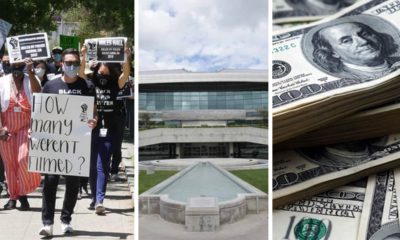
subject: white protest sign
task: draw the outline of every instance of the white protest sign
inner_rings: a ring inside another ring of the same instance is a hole
[[[18,36],[8,37],[6,43],[7,41],[7,45],[10,61],[10,63],[18,62],[22,62],[26,58],[30,58],[33,60],[37,60],[50,58],[49,44],[48,43],[47,33],[36,33],[34,34],[22,35]]]
[[[94,97],[69,95],[34,93],[32,103],[31,128],[31,136],[29,150],[29,171],[50,174],[80,176],[89,176],[91,148],[91,130],[88,126],[87,121],[93,118],[93,113]]]
[[[87,53],[86,60],[89,61],[93,60],[99,62],[124,62],[126,58],[125,53],[125,49],[127,38],[123,37],[114,37],[112,38],[103,38],[89,39],[85,39],[85,45],[87,49]]]
[[[12,25],[9,23],[1,19],[0,20],[0,48],[4,46],[3,45],[10,30]]]

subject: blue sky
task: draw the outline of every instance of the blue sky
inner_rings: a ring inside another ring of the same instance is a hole
[[[139,63],[140,71],[147,70],[186,69],[192,71],[216,71],[227,68],[234,69],[267,69],[267,0],[163,0],[140,0],[139,21]]]

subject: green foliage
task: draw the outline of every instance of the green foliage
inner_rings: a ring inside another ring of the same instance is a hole
[[[65,10],[73,6],[77,0],[0,0],[0,17],[13,25],[9,34],[10,36],[15,35],[34,33],[42,31],[48,32],[56,29],[56,22],[53,18],[58,15],[61,10]]]
[[[134,0],[79,0],[82,6],[85,7],[88,12],[88,24],[95,29],[100,29],[106,32],[112,33],[113,36],[125,36],[134,39]]]
[[[139,194],[140,194],[146,191],[152,187],[153,187],[159,183],[170,177],[176,173],[178,172],[176,171],[157,171],[153,174],[149,175],[146,174],[146,171],[143,171],[143,170],[139,172]]]
[[[59,21],[62,14],[66,21],[76,22],[80,22],[80,28],[77,34],[81,39],[105,36],[126,36],[133,39],[134,35],[134,0],[0,0],[0,18],[12,24],[13,24],[9,36],[16,35],[26,34],[44,31],[48,32],[56,30],[57,18]]]
[[[252,185],[262,191],[266,193],[268,193],[268,169],[257,169],[255,170],[241,170],[229,171],[233,174]]]

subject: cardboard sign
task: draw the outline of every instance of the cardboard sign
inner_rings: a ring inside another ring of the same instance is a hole
[[[31,133],[28,169],[32,172],[38,172],[47,174],[81,176],[89,177],[91,149],[91,133],[92,129],[87,126],[88,119],[93,119],[93,112],[94,98],[86,96],[65,95],[34,93],[32,102],[31,127]]]
[[[9,23],[1,19],[0,20],[0,48],[2,48],[8,34],[10,30],[12,25]]]
[[[37,33],[33,34],[23,35],[11,37],[7,37],[7,45],[10,61],[10,63],[21,62],[26,58],[30,58],[33,60],[37,60],[50,58],[50,54],[48,42],[47,35],[46,33]]]
[[[80,38],[76,36],[74,36],[60,35],[60,47],[65,50],[65,49],[72,48],[76,49],[76,50],[80,51]]]
[[[87,49],[87,53],[86,60],[89,61],[93,60],[99,62],[124,62],[126,58],[125,53],[125,49],[127,38],[121,37],[117,37],[113,38],[107,38],[85,39],[85,45]]]

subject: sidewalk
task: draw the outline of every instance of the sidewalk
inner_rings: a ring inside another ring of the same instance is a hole
[[[93,210],[89,210],[90,198],[85,196],[77,202],[71,223],[75,231],[70,235],[62,235],[59,218],[63,200],[65,186],[60,178],[59,190],[57,194],[56,209],[53,239],[130,239],[134,240],[134,212],[132,194],[127,182],[108,182],[106,197],[104,204],[106,208],[106,212],[105,216],[99,216],[95,214]],[[41,198],[42,186],[37,191],[29,195],[29,202],[31,206],[31,210],[25,212],[17,210],[3,210],[3,205],[9,200],[1,197],[0,201],[0,239],[15,240],[25,240],[46,239],[37,234],[42,225],[41,220]],[[123,148],[123,163],[129,171],[133,168],[133,144],[128,143],[124,143]],[[19,201],[16,206],[19,207]]]

